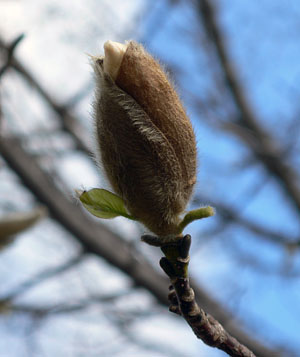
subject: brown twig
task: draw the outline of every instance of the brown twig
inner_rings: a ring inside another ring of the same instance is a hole
[[[195,295],[193,290],[190,286],[188,270],[189,258],[189,252],[191,241],[191,236],[187,235],[174,242],[165,244],[160,247],[165,255],[160,261],[160,265],[170,279],[171,283],[170,293],[168,297],[171,304],[169,309],[172,312],[182,316],[190,326],[197,337],[208,345],[222,350],[231,356],[238,357],[255,357],[254,353],[229,334],[219,322],[200,308],[195,299]],[[157,240],[150,236],[143,236],[142,240],[151,245],[157,246]]]

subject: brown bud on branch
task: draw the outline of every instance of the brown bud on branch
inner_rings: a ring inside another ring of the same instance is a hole
[[[178,96],[159,64],[146,52],[142,46],[132,41],[125,45],[108,41],[105,45],[105,58],[94,57],[94,68],[96,75],[97,88],[95,106],[95,112],[97,136],[102,163],[108,179],[116,193],[122,197],[129,212],[153,232],[161,237],[177,236],[180,216],[186,207],[196,180],[196,148],[195,137],[192,127]]]

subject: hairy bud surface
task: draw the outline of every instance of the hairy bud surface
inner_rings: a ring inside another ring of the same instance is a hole
[[[104,58],[94,56],[94,65],[97,87],[95,105],[95,114],[97,137],[102,164],[108,179],[115,193],[122,197],[129,212],[140,221],[149,229],[160,237],[178,235],[178,223],[192,193],[193,187],[196,181],[196,149],[195,136],[190,122],[176,92],[158,62],[138,44],[132,41],[125,45],[109,41],[104,46],[105,54]]]

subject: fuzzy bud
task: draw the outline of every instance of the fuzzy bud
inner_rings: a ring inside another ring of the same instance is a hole
[[[196,179],[196,149],[195,136],[190,122],[174,89],[159,64],[146,52],[142,46],[132,41],[125,45],[109,41],[105,45],[105,58],[94,57],[94,65],[97,87],[95,106],[95,112],[97,135],[102,164],[108,179],[116,193],[122,197],[129,212],[153,232],[161,237],[173,236],[177,234],[180,217],[186,206],[191,195]]]

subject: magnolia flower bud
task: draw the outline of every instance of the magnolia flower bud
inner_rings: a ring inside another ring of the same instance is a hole
[[[195,136],[190,122],[174,89],[159,64],[146,52],[142,46],[132,41],[125,45],[109,41],[104,45],[105,53],[104,58],[94,56],[94,67],[97,85],[95,108],[95,113],[97,136],[102,164],[108,179],[115,193],[122,197],[129,212],[149,229],[160,237],[173,236],[178,234],[178,225],[180,221],[180,215],[184,210],[192,193],[196,178],[196,149]]]

